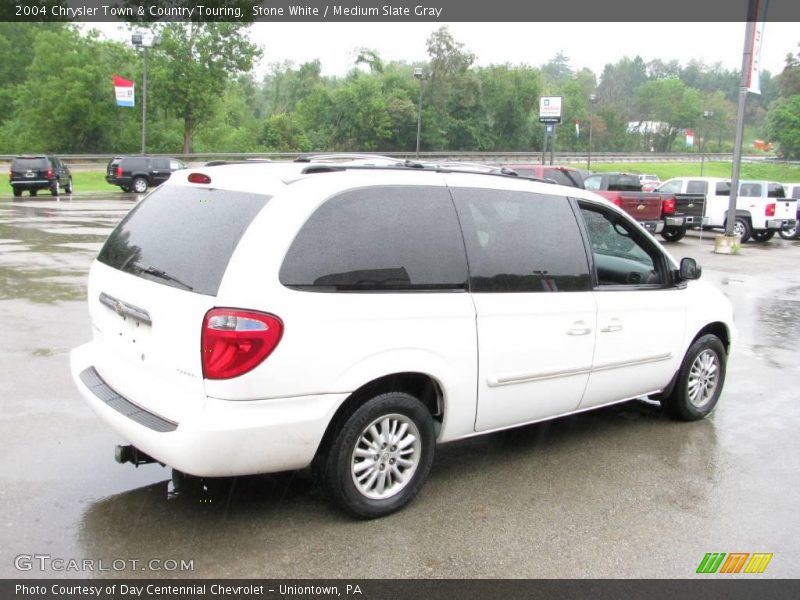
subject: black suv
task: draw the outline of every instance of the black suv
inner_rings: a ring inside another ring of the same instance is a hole
[[[183,162],[175,158],[161,157],[131,156],[133,157],[115,157],[107,165],[106,181],[111,184],[119,186],[123,191],[128,192],[144,193],[150,186],[158,186],[169,178],[172,172],[187,168]]]
[[[9,174],[9,182],[12,187],[14,196],[19,198],[24,190],[28,190],[31,196],[36,196],[39,189],[49,189],[53,196],[59,196],[62,189],[70,195],[74,189],[70,170],[59,158],[53,156],[37,155],[16,156],[12,161]]]

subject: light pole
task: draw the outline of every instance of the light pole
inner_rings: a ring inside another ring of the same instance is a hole
[[[700,176],[703,177],[704,167],[704,158],[705,140],[707,133],[708,127],[706,124],[703,129],[703,136],[701,140],[701,165]],[[709,110],[703,110],[703,118],[706,122],[714,116],[714,112]]]
[[[590,107],[589,135],[588,155],[587,162],[587,170],[591,170],[592,137],[593,139],[593,119],[594,107],[596,103],[597,99],[597,95],[593,93],[589,95]]]
[[[420,85],[419,93],[418,110],[417,135],[416,136],[416,158],[419,158],[420,147],[421,131],[422,103],[423,83],[426,78],[421,67],[414,68],[414,78],[418,80]]]
[[[131,37],[131,42],[136,49],[141,48],[143,51],[143,80],[142,103],[142,155],[146,155],[146,132],[147,110],[147,49],[159,45],[161,41],[160,35],[149,35],[145,33],[134,33]]]

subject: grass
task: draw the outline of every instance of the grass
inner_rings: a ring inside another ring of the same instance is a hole
[[[121,189],[117,186],[113,186],[105,181],[105,169],[97,171],[72,171],[73,186],[76,193],[93,192],[121,193]]]
[[[612,172],[651,173],[658,175],[662,182],[676,176],[700,176],[700,162],[670,163],[597,163],[592,165],[594,171]],[[742,162],[740,169],[740,179],[748,179],[765,180],[784,183],[795,182],[800,182],[800,166],[781,164]],[[731,162],[714,162],[706,161],[703,170],[703,176],[730,178],[732,166]]]

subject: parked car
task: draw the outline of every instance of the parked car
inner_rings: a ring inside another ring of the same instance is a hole
[[[174,171],[185,169],[186,165],[179,159],[164,157],[129,156],[131,157],[114,157],[107,165],[106,181],[111,184],[119,186],[125,192],[135,192],[140,194],[146,192],[148,188],[158,186],[168,179]]]
[[[781,185],[763,181],[740,181],[740,192],[736,200],[736,209],[734,232],[741,237],[742,242],[753,240],[759,242],[769,241],[777,232],[796,223],[795,210],[795,201],[783,198],[784,192]],[[657,190],[662,193],[684,194],[688,197],[705,198],[702,226],[714,228],[725,228],[727,223],[730,194],[730,180],[714,177],[677,177],[664,182]]]
[[[583,178],[580,170],[570,167],[548,165],[526,164],[509,164],[504,166],[513,169],[520,176],[541,179],[548,179],[559,184],[584,189]]]
[[[191,476],[210,477],[276,472],[308,467],[325,493],[353,516],[369,519],[399,510],[418,494],[431,468],[436,444],[566,415],[644,396],[659,398],[669,413],[688,422],[708,416],[721,396],[728,354],[735,335],[731,305],[722,293],[699,279],[701,270],[692,257],[678,263],[626,213],[591,192],[507,175],[419,165],[316,164],[312,163],[214,165],[177,173],[129,212],[106,240],[88,275],[88,300],[93,339],[71,352],[71,372],[79,391],[97,415],[126,441],[116,459],[140,463],[158,461]]]
[[[58,157],[42,155],[25,155],[13,157],[9,173],[9,181],[15,197],[20,197],[23,191],[28,191],[31,196],[36,196],[39,190],[48,189],[54,197],[60,195],[62,189],[70,195],[73,190],[73,186],[71,172],[68,166]]]
[[[639,174],[639,180],[642,186],[642,191],[649,192],[655,190],[661,182],[658,175],[652,174]]]
[[[796,219],[794,223],[785,227],[779,231],[779,235],[784,239],[793,240],[798,238],[798,221],[800,221],[800,202],[798,202],[798,206],[796,209]],[[797,201],[800,200],[800,183],[788,183],[783,185],[786,198],[790,198]]]
[[[607,172],[609,173],[596,173],[584,179],[585,189],[593,191],[602,196],[626,212],[646,229],[653,234],[662,232],[666,225],[663,214],[663,201],[660,194],[647,192],[643,192],[637,175],[625,173]],[[672,221],[670,226],[682,226],[683,221]]]

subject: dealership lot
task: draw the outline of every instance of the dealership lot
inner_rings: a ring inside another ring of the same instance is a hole
[[[120,441],[83,404],[69,377],[68,351],[90,337],[84,286],[89,265],[114,224],[132,207],[133,201],[96,197],[90,200],[0,199],[0,315],[3,337],[0,387],[2,394],[0,492],[5,507],[4,538],[11,541],[0,552],[0,573],[4,577],[108,575],[115,573],[15,569],[15,557],[25,554],[126,563],[120,574],[137,576],[276,577],[691,577],[706,552],[774,552],[765,576],[796,577],[800,573],[796,510],[800,496],[800,475],[793,463],[800,447],[796,434],[800,419],[796,388],[800,369],[796,347],[800,332],[800,243],[775,239],[766,244],[747,244],[739,257],[712,254],[713,234],[694,232],[668,248],[675,257],[693,256],[706,268],[703,277],[719,286],[734,303],[739,332],[720,405],[710,419],[686,425],[663,418],[656,406],[643,401],[439,447],[426,489],[405,511],[379,521],[355,522],[330,508],[303,472],[219,481],[175,493],[169,470],[153,464],[136,469],[114,463],[112,449]],[[193,572],[140,571],[130,560],[146,560],[193,560]]]

